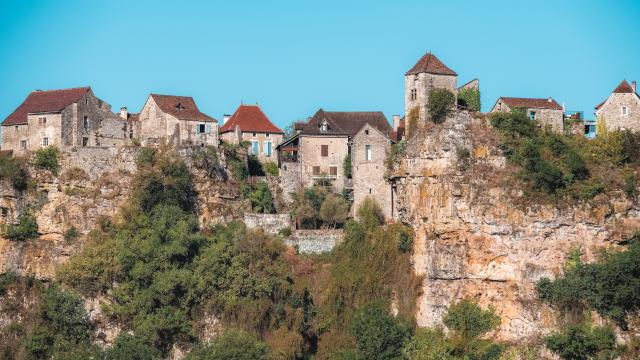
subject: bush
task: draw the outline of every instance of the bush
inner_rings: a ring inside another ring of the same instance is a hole
[[[57,175],[60,168],[59,161],[60,153],[56,146],[48,146],[37,150],[34,157],[34,163],[36,167],[47,170],[51,171],[55,175]]]
[[[444,122],[455,104],[455,95],[451,92],[445,89],[433,89],[429,94],[428,105],[427,105],[429,116],[431,121],[437,124]]]
[[[560,332],[555,332],[545,337],[544,340],[545,346],[560,356],[561,359],[572,360],[605,359],[615,359],[619,354],[621,349],[617,346],[615,332],[609,327],[599,327],[581,324],[577,325],[569,325]]]
[[[28,175],[24,167],[23,163],[20,159],[9,156],[2,154],[0,157],[0,179],[6,179],[10,180],[13,187],[17,190],[21,191],[26,189],[28,184]]]
[[[624,192],[627,197],[631,199],[635,198],[637,195],[637,179],[635,175],[636,174],[626,174],[624,180]]]
[[[413,244],[413,240],[412,236],[407,232],[409,231],[401,231],[403,232],[399,232],[398,250],[399,250],[404,253],[410,252],[412,249]]]
[[[481,108],[481,102],[480,91],[476,89],[472,88],[464,88],[458,92],[458,104],[472,111],[480,112]]]
[[[267,345],[254,336],[239,330],[228,330],[223,333],[214,339],[210,345],[197,349],[186,356],[184,360],[208,360],[212,359],[245,360],[265,360],[269,359],[269,349]]]
[[[350,206],[348,202],[341,197],[337,196],[333,194],[328,194],[326,198],[322,204],[319,212],[321,220],[328,226],[333,228],[344,223],[349,215]]]
[[[411,336],[412,328],[407,324],[400,322],[388,312],[389,304],[382,301],[378,301],[365,305],[355,313],[351,326],[351,334],[355,337],[358,350],[363,359],[393,359],[400,358],[405,341]]]
[[[244,163],[240,160],[236,159],[229,161],[229,167],[234,178],[238,181],[243,181],[247,179],[249,175],[249,172],[247,168]]]
[[[64,234],[64,239],[66,242],[70,242],[74,240],[78,237],[78,233],[76,228],[74,227],[70,227]]]
[[[0,274],[0,296],[4,295],[6,293],[6,289],[11,285],[17,282],[19,278],[17,274],[13,272],[8,272]]]
[[[275,206],[272,194],[266,182],[261,181],[257,183],[254,190],[250,193],[249,198],[251,200],[252,206],[253,211],[260,213],[275,213]]]
[[[277,176],[279,175],[279,171],[278,166],[275,162],[271,161],[266,161],[263,165],[264,172],[268,175],[273,176]]]
[[[380,225],[384,222],[384,217],[382,211],[377,203],[374,199],[370,197],[366,197],[361,204],[357,211],[357,215],[361,223],[362,223],[369,228],[373,228]]]
[[[343,168],[344,176],[350,179],[351,177],[352,179],[352,164],[351,155],[349,154],[347,154],[344,159],[343,162]]]
[[[140,152],[136,160],[136,163],[138,167],[147,166],[153,166],[155,163],[156,159],[158,156],[158,151],[154,148],[148,147],[144,147]]]
[[[122,331],[117,337],[113,346],[105,351],[104,358],[107,360],[151,360],[156,357],[154,350],[139,338],[128,334]]]
[[[35,217],[31,213],[30,211],[26,211],[20,216],[18,225],[8,225],[5,230],[5,236],[12,240],[20,241],[24,241],[37,238],[39,234],[38,233],[38,225]]]

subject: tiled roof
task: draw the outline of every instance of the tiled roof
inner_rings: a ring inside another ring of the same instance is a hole
[[[308,122],[301,133],[308,135],[342,135],[353,136],[367,123],[381,131],[383,134],[387,135],[391,132],[391,128],[386,118],[382,112],[327,112],[320,108],[316,113]],[[327,131],[321,132],[321,125],[325,120],[328,126]]]
[[[271,122],[258,105],[249,105],[241,104],[231,117],[220,129],[220,133],[234,131],[237,124],[242,132],[253,132],[272,133],[283,134],[283,131]]]
[[[625,80],[623,80],[613,91],[612,93],[616,94],[616,93],[620,94],[625,93],[635,94],[640,100],[640,96],[636,93],[631,85]],[[598,110],[607,102],[608,98],[607,98],[595,107],[596,110]]]
[[[511,108],[518,107],[527,108],[542,109],[559,110],[563,110],[562,106],[553,99],[551,98],[546,99],[542,98],[520,98],[506,97],[502,97],[498,100],[501,100]]]
[[[456,72],[449,68],[434,55],[430,52],[422,57],[405,75],[410,75],[422,73],[427,73],[441,75],[448,75],[457,76]]]
[[[217,120],[203,113],[199,110],[192,97],[183,96],[182,96],[151,94],[150,97],[152,97],[157,105],[162,111],[171,115],[181,120],[187,120],[207,122],[217,122]]]
[[[31,92],[19,107],[3,121],[2,125],[7,126],[27,124],[27,115],[30,113],[36,113],[59,112],[69,105],[78,101],[90,90],[90,87],[81,87],[79,88],[73,88],[56,90],[40,91],[35,91]]]

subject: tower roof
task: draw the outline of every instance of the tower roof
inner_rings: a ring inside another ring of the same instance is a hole
[[[634,93],[634,91],[631,85],[625,80],[624,80],[614,89],[613,93]]]
[[[446,75],[457,76],[457,73],[448,67],[440,60],[434,55],[430,52],[421,57],[420,60],[404,75],[412,75],[422,73],[427,73],[439,75]]]

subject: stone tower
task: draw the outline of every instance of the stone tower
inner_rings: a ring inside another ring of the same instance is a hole
[[[417,108],[419,113],[419,120],[424,122],[427,118],[427,105],[430,92],[434,89],[445,89],[451,91],[455,96],[457,84],[457,73],[449,68],[434,55],[428,51],[405,75],[405,120],[407,129],[411,128],[409,123],[410,119],[409,114],[412,109]]]

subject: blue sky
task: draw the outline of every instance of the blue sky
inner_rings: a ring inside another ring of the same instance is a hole
[[[475,77],[480,79],[484,111],[491,107],[498,96],[553,97],[571,109],[582,110],[591,117],[594,106],[604,99],[622,79],[640,79],[640,0],[600,1],[358,1],[57,1],[0,0],[0,119],[11,113],[31,90],[91,85],[97,95],[117,109],[124,105],[137,112],[150,92],[193,96],[201,110],[219,119],[226,113],[232,113],[240,102],[258,103],[273,121],[281,126],[313,114],[319,108],[342,111],[381,110],[390,118],[404,110],[403,74],[429,49],[459,74],[459,85]]]

